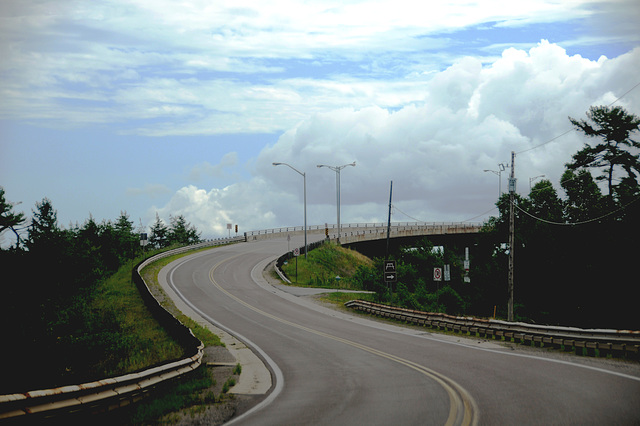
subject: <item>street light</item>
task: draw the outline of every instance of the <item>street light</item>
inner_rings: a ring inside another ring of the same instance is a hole
[[[503,163],[499,163],[501,164],[498,164],[499,170],[497,171],[486,169],[482,171],[487,172],[491,172],[495,174],[499,177],[499,198],[502,194],[501,185],[501,172],[505,170],[505,166],[507,166]]]
[[[543,175],[535,176],[536,177],[531,177],[529,178],[530,188],[530,192],[532,188],[532,182],[538,178],[545,177],[544,173]]]
[[[301,172],[292,166],[286,163],[274,162],[271,164],[274,166],[283,165],[287,166],[296,172],[303,176],[304,196],[304,228],[305,250],[305,260],[307,257],[308,246],[307,241],[307,216],[306,193],[306,173]]]
[[[340,166],[317,165],[318,168],[326,167],[336,172],[336,181],[337,213],[337,217],[338,237],[337,241],[339,245],[341,232],[340,219],[340,173],[342,169],[348,166],[352,166],[355,167],[356,165],[355,160],[354,162]]]

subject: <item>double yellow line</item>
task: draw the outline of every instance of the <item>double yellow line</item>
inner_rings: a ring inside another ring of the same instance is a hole
[[[477,414],[478,410],[474,400],[468,392],[453,380],[422,365],[353,341],[309,328],[281,318],[257,308],[242,300],[220,286],[213,277],[213,273],[220,265],[242,254],[239,254],[221,261],[211,268],[209,275],[211,283],[219,290],[240,304],[259,314],[295,328],[345,344],[398,363],[408,367],[432,379],[442,386],[448,394],[450,402],[449,414],[445,425],[455,425],[474,426],[478,424]]]

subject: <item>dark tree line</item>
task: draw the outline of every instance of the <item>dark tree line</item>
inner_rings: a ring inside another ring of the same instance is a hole
[[[64,228],[59,225],[56,210],[47,198],[36,204],[29,222],[22,213],[13,213],[15,206],[5,199],[4,190],[0,189],[0,229],[3,238],[17,241],[9,248],[0,250],[0,265],[5,274],[0,319],[2,326],[5,347],[18,348],[23,357],[38,356],[63,343],[66,337],[82,333],[92,314],[85,309],[92,297],[97,284],[128,263],[134,266],[134,259],[141,256],[140,236],[126,212],[122,212],[116,220],[97,222],[92,216],[81,225],[74,225]],[[166,235],[164,239],[155,243],[152,248],[162,248],[199,242],[199,232],[181,216],[172,219],[170,226],[164,228]],[[4,354],[13,353],[15,349],[7,349]],[[117,324],[103,324],[105,328]]]
[[[640,119],[617,107],[592,107],[587,114],[590,121],[570,119],[579,131],[593,139],[574,155],[568,163],[560,183],[566,197],[562,200],[550,180],[542,180],[535,184],[528,196],[515,195],[514,295],[516,320],[559,325],[640,330],[640,318],[637,314],[637,245],[640,238],[640,144],[631,138],[639,129]],[[498,316],[506,317],[507,299],[508,259],[509,195],[504,193],[496,203],[500,215],[488,219],[471,252],[470,283],[464,283],[461,277],[463,248],[452,247],[439,254],[427,239],[412,247],[404,248],[394,255],[398,262],[398,282],[395,287],[394,302],[408,308],[485,317],[492,316],[495,306]],[[374,269],[358,271],[357,275],[364,288],[378,292],[379,300],[390,301],[390,296],[380,274],[382,261],[378,260]],[[439,286],[433,280],[433,267],[451,264],[452,280]],[[603,191],[597,182],[603,182]],[[592,171],[599,173],[594,179]]]
[[[24,284],[8,289],[19,293],[23,291],[40,302],[29,304],[33,306],[39,305],[40,312],[51,310],[44,307],[64,302],[71,295],[90,288],[99,280],[110,275],[141,252],[140,236],[126,212],[122,212],[116,220],[96,222],[92,216],[81,225],[72,225],[65,229],[59,225],[56,210],[47,198],[36,204],[29,224],[22,213],[14,213],[12,204],[5,199],[4,190],[0,188],[0,231],[9,235],[12,230],[16,238],[16,244],[0,252],[0,258],[4,270],[22,271],[15,276]],[[188,223],[183,216],[171,217],[171,223],[167,227],[158,216],[151,230],[151,248],[161,249],[175,245],[193,244],[200,241],[200,234],[195,227]],[[12,300],[17,309],[28,301]],[[26,229],[26,239],[21,237]]]

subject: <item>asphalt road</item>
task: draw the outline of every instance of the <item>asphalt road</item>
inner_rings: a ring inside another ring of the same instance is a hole
[[[515,349],[484,341],[430,333],[427,329],[403,328],[321,307],[303,296],[289,293],[267,283],[261,274],[265,266],[287,250],[287,240],[272,239],[223,247],[189,256],[171,264],[167,272],[168,282],[189,306],[245,343],[265,362],[271,373],[271,389],[257,406],[231,421],[242,425],[343,424],[407,425],[478,424],[569,424],[582,425],[640,424],[640,368],[638,363],[591,359],[541,351]],[[291,247],[303,244],[302,240],[294,238]]]

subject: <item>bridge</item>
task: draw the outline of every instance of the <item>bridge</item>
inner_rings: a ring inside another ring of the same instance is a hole
[[[440,223],[416,222],[392,222],[389,228],[390,238],[416,237],[434,235],[465,234],[474,234],[479,232],[483,224],[479,223],[444,222]],[[341,244],[349,244],[386,238],[388,225],[384,223],[357,223],[353,224],[343,224],[339,233],[336,224],[307,226],[307,235],[314,235],[323,234],[328,230],[329,239],[334,241],[339,239]],[[276,238],[280,238],[284,235],[299,236],[304,234],[304,226],[284,227],[258,231],[244,232],[244,240],[248,242]]]

